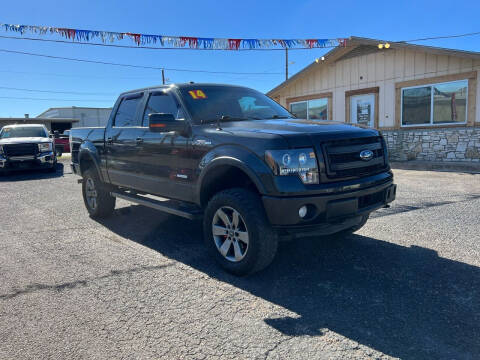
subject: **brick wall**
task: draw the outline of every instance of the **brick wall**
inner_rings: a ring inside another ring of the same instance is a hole
[[[466,128],[447,128],[422,130],[406,129],[382,131],[388,146],[390,160],[395,161],[419,160],[428,161],[442,161],[449,162],[453,161],[470,162],[480,162],[480,128]]]

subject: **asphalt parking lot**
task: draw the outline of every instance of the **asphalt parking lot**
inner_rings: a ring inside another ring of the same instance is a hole
[[[224,273],[211,261],[203,247],[199,224],[119,201],[114,216],[99,223],[89,218],[83,204],[77,179],[66,165],[55,174],[28,172],[0,178],[0,359],[90,359],[229,358],[236,359],[425,358],[472,359],[480,357],[480,175],[400,170],[395,171],[398,186],[397,200],[391,208],[378,211],[364,228],[348,239],[318,238],[281,243],[276,260],[267,270],[248,278],[237,278]]]

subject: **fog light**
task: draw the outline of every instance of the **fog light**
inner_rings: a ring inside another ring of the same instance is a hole
[[[300,217],[300,218],[304,218],[307,214],[307,206],[302,206],[299,210],[298,212]]]

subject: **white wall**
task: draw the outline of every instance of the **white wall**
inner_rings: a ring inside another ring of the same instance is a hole
[[[366,55],[359,56],[338,61],[332,64],[320,63],[300,78],[287,86],[271,95],[280,97],[280,103],[286,107],[286,98],[328,92],[332,92],[333,120],[345,122],[345,91],[374,87],[379,87],[379,127],[393,127],[395,120],[395,83],[405,81],[458,73],[474,71],[480,72],[480,60],[475,60],[452,56],[430,54],[402,49],[390,49]],[[476,122],[480,122],[480,81],[477,81],[477,95]]]

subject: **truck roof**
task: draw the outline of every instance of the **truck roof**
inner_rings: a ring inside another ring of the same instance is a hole
[[[235,87],[239,87],[243,88],[244,86],[228,84],[214,83],[196,83],[193,82],[189,83],[176,83],[172,84],[164,85],[151,86],[137,89],[129,90],[121,93],[120,96],[143,91],[159,89],[174,88],[197,88],[207,86],[216,86]]]

